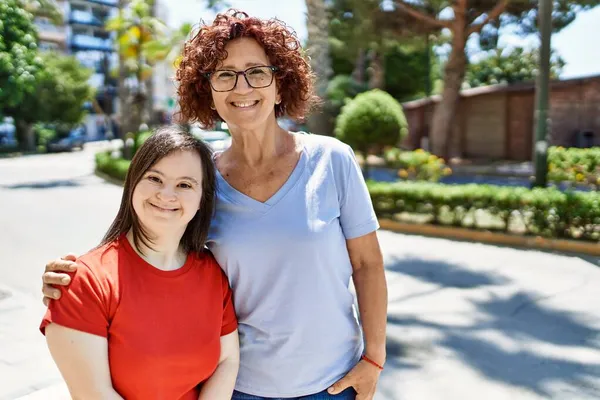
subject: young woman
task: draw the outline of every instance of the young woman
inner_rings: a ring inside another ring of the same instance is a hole
[[[227,279],[213,257],[204,247],[214,209],[215,173],[210,150],[199,140],[174,128],[168,128],[155,133],[140,148],[132,161],[126,180],[119,212],[100,245],[77,260],[78,269],[70,278],[71,284],[62,290],[61,301],[51,301],[40,329],[45,334],[50,351],[74,399],[190,399],[224,400],[231,398],[238,369],[239,359],[237,324]]]

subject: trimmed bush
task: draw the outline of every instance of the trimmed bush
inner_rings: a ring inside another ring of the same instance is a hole
[[[100,172],[104,173],[116,179],[123,181],[125,180],[130,163],[130,161],[122,158],[114,158],[110,152],[100,152],[95,155],[96,166],[96,170]]]
[[[337,118],[335,130],[336,137],[349,145],[364,155],[374,146],[383,147],[396,145],[408,134],[408,125],[401,106],[390,94],[377,89],[359,94],[344,105],[341,112]]]
[[[138,132],[135,136],[134,141],[135,139],[134,151],[134,155],[141,146],[153,133],[152,131],[141,131],[143,132]]]
[[[369,181],[368,186],[377,215],[381,217],[425,223],[460,226],[469,228],[494,230],[527,235],[537,235],[546,237],[578,239],[596,241],[600,241],[600,194],[593,192],[562,192],[555,188],[541,188],[531,189],[520,187],[506,187],[473,184],[463,185],[449,185],[425,182],[409,182],[383,183]]]
[[[548,154],[548,181],[556,183],[570,183],[576,185],[589,185],[596,187],[600,187],[600,147],[588,148],[584,149],[578,148],[550,147]]]

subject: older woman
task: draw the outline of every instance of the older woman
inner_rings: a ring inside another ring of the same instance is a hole
[[[351,148],[331,137],[289,132],[278,126],[277,118],[284,115],[297,119],[303,118],[314,102],[311,71],[294,32],[280,21],[252,18],[241,12],[234,11],[218,15],[212,24],[201,28],[185,45],[183,57],[177,72],[179,103],[183,120],[209,126],[220,120],[227,122],[232,138],[231,148],[215,155],[218,190],[217,206],[207,244],[229,279],[239,323],[240,347],[240,367],[233,399],[301,398],[306,399],[372,399],[385,358],[385,338],[387,294],[382,257],[376,234],[378,225],[364,180]],[[60,284],[63,275],[55,272],[75,268],[71,261],[57,260],[46,265],[44,295],[58,299],[59,292],[49,284]],[[350,277],[356,289],[362,332],[354,311]]]

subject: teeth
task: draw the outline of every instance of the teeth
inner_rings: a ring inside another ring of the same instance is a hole
[[[153,204],[151,205],[163,211],[174,211],[177,209],[169,209],[160,207],[156,205]]]
[[[256,101],[252,101],[250,102],[233,102],[232,104],[237,107],[244,108],[250,107],[256,104],[258,102]]]

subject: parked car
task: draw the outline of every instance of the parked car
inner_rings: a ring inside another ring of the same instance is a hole
[[[60,152],[71,151],[77,148],[82,150],[84,145],[86,136],[85,129],[82,125],[70,131],[66,137],[52,139],[47,145],[47,152]]]
[[[213,151],[222,151],[227,149],[231,144],[231,137],[227,132],[223,131],[208,131],[201,129],[198,125],[193,125],[190,129],[190,133],[204,141],[211,147]]]
[[[13,123],[12,118],[5,118],[2,122],[0,119],[0,147],[13,147],[17,145],[17,142],[15,137],[16,133],[15,127]]]

